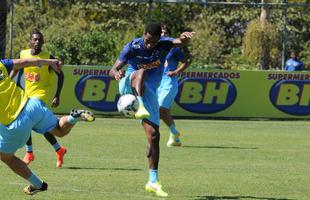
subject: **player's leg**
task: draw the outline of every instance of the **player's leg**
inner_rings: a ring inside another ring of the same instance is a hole
[[[32,140],[31,133],[30,136],[26,144],[26,153],[23,159],[23,160],[27,165],[31,163],[35,159],[33,151]]]
[[[69,133],[75,124],[79,121],[84,121],[91,122],[95,120],[93,113],[87,110],[82,110],[72,109],[70,113],[70,115],[61,117],[58,121],[58,122],[49,132],[53,135],[60,137],[63,137]]]
[[[169,129],[169,139],[167,143],[168,148],[169,147],[176,146],[180,146],[182,145],[179,137],[180,135],[179,131],[176,128],[173,118],[171,114],[170,109],[164,107],[160,107],[160,116],[161,118],[168,127]]]
[[[157,94],[157,86],[155,81],[155,83],[149,80],[144,83],[147,89],[143,93],[143,101],[146,109],[149,111],[150,115],[147,119],[142,119],[142,124],[146,134],[147,140],[147,155],[149,163],[149,180],[145,186],[146,191],[155,193],[158,196],[165,197],[169,195],[165,192],[164,192],[161,185],[158,180],[158,168],[160,152],[159,141],[160,141],[159,124],[160,120],[159,113],[159,108]]]
[[[148,118],[150,115],[144,105],[143,100],[142,93],[143,95],[143,88],[145,77],[145,71],[144,69],[140,69],[132,73],[131,78],[131,87],[134,88],[134,92],[139,102],[139,107],[136,113],[135,114],[135,118],[137,119],[141,119]]]
[[[32,195],[38,192],[42,191],[47,190],[48,185],[32,172],[24,162],[18,158],[13,154],[9,154],[2,152],[0,152],[1,161],[2,161],[18,175],[30,182],[32,184],[24,188],[24,192],[29,195]]]
[[[2,162],[3,162],[11,169],[17,174],[22,177],[29,181],[32,184],[25,189],[25,193],[32,195],[37,192],[47,190],[47,184],[43,182],[40,178],[33,173],[31,171],[25,163],[14,155],[17,150],[18,149],[24,146],[29,138],[33,124],[33,122],[29,113],[30,109],[36,113],[36,109],[32,109],[34,108],[30,100],[29,100],[22,111],[14,121],[10,125],[4,126],[0,124],[0,157]]]
[[[173,118],[171,114],[171,108],[178,91],[178,86],[177,79],[173,77],[173,78],[166,76],[165,75],[162,79],[160,86],[158,90],[158,100],[160,108],[160,117],[168,127],[169,129],[169,139],[167,143],[168,148],[169,147],[176,146],[181,146],[181,142],[179,138],[180,134],[178,130],[176,128]]]
[[[162,190],[162,187],[158,179],[158,169],[160,150],[159,144],[160,138],[159,127],[151,122],[147,120],[143,120],[142,124],[146,134],[148,144],[147,145],[147,156],[149,164],[149,180],[147,184],[145,185],[145,189],[146,191],[155,193],[158,196],[164,197],[168,196],[168,194]]]
[[[56,161],[57,159],[56,165],[57,167],[61,167],[63,163],[63,159],[65,154],[66,154],[67,150],[66,148],[60,145],[55,137],[56,136],[54,136],[48,132],[47,132],[43,134],[45,135],[44,136],[48,142],[52,145],[55,151],[56,155]]]

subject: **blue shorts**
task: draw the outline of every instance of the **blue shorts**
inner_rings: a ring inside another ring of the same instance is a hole
[[[150,114],[150,116],[148,120],[155,124],[159,126],[160,121],[159,110],[158,99],[157,90],[158,84],[155,82],[151,80],[146,79],[144,83],[144,88],[142,96],[144,105],[147,110]],[[119,85],[119,89],[120,95],[129,94],[133,94],[132,88],[131,85],[131,80],[133,72],[129,72],[127,73],[126,73],[125,77],[120,80]]]
[[[56,116],[48,109],[42,101],[36,98],[30,98],[21,112],[15,120],[10,124],[6,126],[0,124],[0,151],[9,154],[14,154],[17,150],[25,145],[30,135],[32,130],[42,134],[50,131],[57,126],[58,120]]]
[[[178,81],[177,77],[175,77],[163,76],[162,80],[161,81],[160,86],[158,90],[158,98],[159,106],[168,109],[170,109],[178,92]]]

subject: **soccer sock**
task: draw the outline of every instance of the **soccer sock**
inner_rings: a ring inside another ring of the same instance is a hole
[[[77,120],[77,119],[70,115],[68,117],[68,122],[73,125],[76,124]]]
[[[174,135],[178,134],[179,133],[176,129],[174,124],[173,124],[169,126],[170,133]]]
[[[26,151],[29,152],[33,152],[33,146],[31,145],[26,145]]]
[[[27,179],[32,185],[38,189],[40,189],[42,186],[43,181],[37,176],[32,172],[31,176]]]
[[[150,169],[149,170],[149,181],[152,183],[154,183],[158,181],[158,170]]]
[[[143,100],[142,96],[137,96],[137,98],[139,102],[140,105],[143,105]]]
[[[53,147],[56,152],[59,148],[60,149],[61,146],[60,146],[58,142],[56,142],[53,146]]]

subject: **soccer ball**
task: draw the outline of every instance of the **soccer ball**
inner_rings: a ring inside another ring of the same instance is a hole
[[[118,111],[122,113],[127,117],[131,117],[130,118],[134,117],[135,114],[138,109],[139,105],[139,101],[138,100],[134,95],[130,94],[125,94],[120,97],[117,104]]]

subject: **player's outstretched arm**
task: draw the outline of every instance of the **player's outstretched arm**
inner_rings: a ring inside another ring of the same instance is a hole
[[[109,73],[110,76],[114,78],[115,78],[115,80],[119,81],[120,79],[124,77],[124,72],[125,71],[121,70],[124,65],[124,63],[119,60],[117,60],[114,64],[112,68]]]
[[[60,72],[61,70],[61,61],[60,61],[56,59],[45,59],[33,58],[30,58],[26,59],[13,59],[13,70],[17,70],[26,67],[31,66],[48,65],[52,67],[56,72]]]
[[[173,40],[173,45],[174,47],[178,47],[182,45],[187,43],[195,34],[195,32],[184,32],[182,33],[181,33],[180,37]]]

